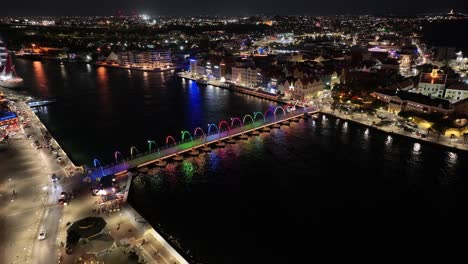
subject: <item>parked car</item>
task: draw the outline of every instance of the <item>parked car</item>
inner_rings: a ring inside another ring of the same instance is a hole
[[[38,235],[38,240],[44,240],[46,237],[46,230],[43,228],[41,228]]]
[[[58,178],[56,174],[54,172],[51,176],[53,182],[59,181],[58,180]]]

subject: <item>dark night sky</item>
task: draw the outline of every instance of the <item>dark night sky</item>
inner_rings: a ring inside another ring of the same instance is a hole
[[[226,1],[216,0],[100,0],[2,0],[0,6],[0,16],[31,15],[113,15],[119,10],[129,15],[132,11],[139,13],[145,13],[153,15],[197,15],[201,14],[234,15],[242,15],[263,13],[272,14],[308,14],[312,15],[347,14],[385,13],[410,14],[428,12],[448,12],[452,7],[456,10],[465,12],[468,7],[465,0],[375,0],[232,0]]]

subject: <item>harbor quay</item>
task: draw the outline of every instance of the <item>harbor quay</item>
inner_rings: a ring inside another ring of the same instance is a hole
[[[21,129],[0,146],[0,194],[2,206],[0,222],[4,227],[0,232],[5,239],[1,243],[0,257],[3,263],[125,263],[189,263],[129,205],[122,201],[121,196],[97,194],[95,190],[103,188],[102,182],[86,182],[83,167],[75,165],[47,130],[28,105],[26,97],[10,91],[5,91],[10,101],[10,107],[17,112],[22,123]],[[81,238],[79,243],[70,252],[67,242],[68,228],[81,219],[85,219],[90,217],[101,218],[106,223],[104,228],[95,234],[95,238]],[[127,176],[115,178],[113,190],[128,190],[130,182]]]
[[[264,93],[266,92],[261,92],[251,89],[239,86],[230,85],[227,83],[225,83],[215,79],[211,79],[207,81],[206,80],[206,84],[233,91],[260,98],[276,102],[282,104],[286,104],[290,102],[290,100],[288,100],[282,99],[275,95]],[[196,82],[197,80],[196,78],[192,77],[192,75],[188,72],[179,72],[177,75],[182,78],[187,80]]]

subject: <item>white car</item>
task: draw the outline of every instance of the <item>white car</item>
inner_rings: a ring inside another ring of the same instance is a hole
[[[46,233],[45,229],[42,229],[39,231],[38,240],[44,240],[46,237]]]

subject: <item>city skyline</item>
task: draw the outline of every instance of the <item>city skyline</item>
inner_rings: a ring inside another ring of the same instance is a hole
[[[77,16],[100,15],[131,15],[144,13],[151,15],[180,15],[184,16],[199,15],[242,15],[265,14],[272,15],[276,14],[283,15],[325,15],[348,14],[396,14],[445,13],[453,9],[459,12],[466,12],[466,7],[461,1],[449,0],[442,3],[433,0],[427,1],[418,0],[409,2],[401,0],[383,3],[369,0],[348,1],[334,0],[323,2],[315,1],[293,0],[285,7],[281,1],[269,1],[263,0],[252,2],[244,0],[226,3],[213,0],[203,0],[194,5],[190,0],[181,0],[176,2],[152,1],[139,0],[130,2],[121,0],[113,1],[101,1],[99,5],[89,0],[80,1],[80,4],[71,7],[68,2],[56,0],[47,0],[39,2],[24,0],[3,3],[0,12],[0,16],[55,16],[72,15]]]

